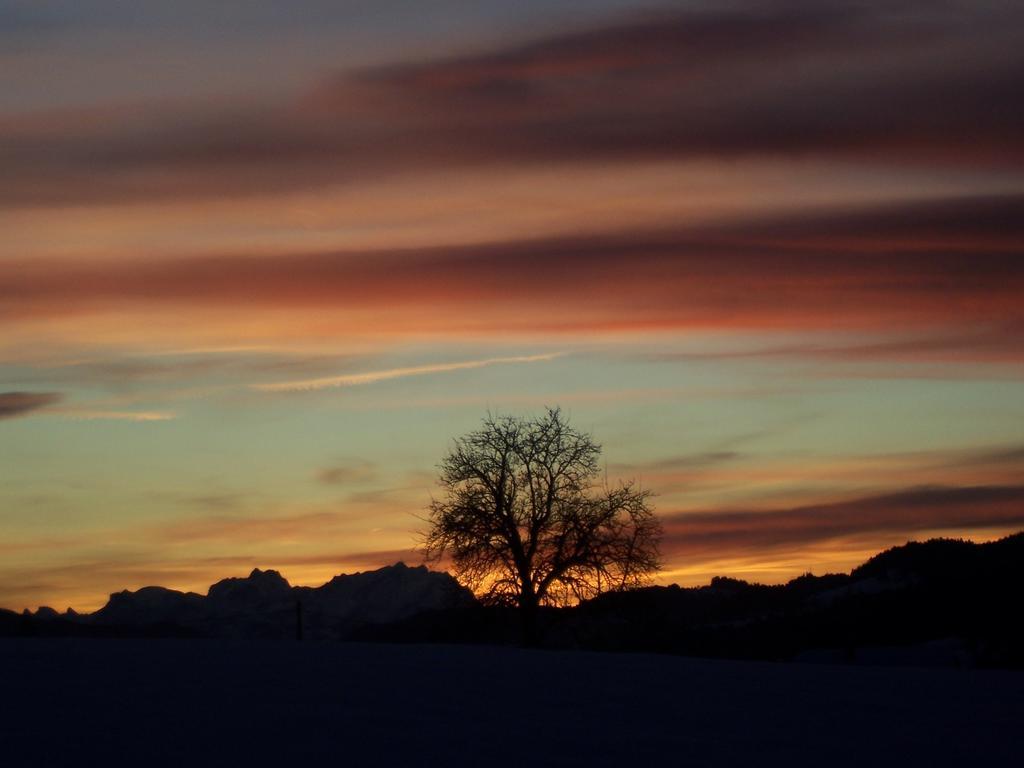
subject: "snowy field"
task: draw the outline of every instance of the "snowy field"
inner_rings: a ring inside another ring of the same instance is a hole
[[[0,766],[118,765],[425,766],[640,766],[795,765],[840,766],[918,765],[1011,766],[1024,764],[1024,673],[936,669],[865,668],[713,661],[642,655],[609,655],[475,647],[299,644],[179,640],[1,640],[0,645]]]

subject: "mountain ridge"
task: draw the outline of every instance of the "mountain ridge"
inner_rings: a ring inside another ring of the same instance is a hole
[[[879,552],[848,573],[816,575],[806,573],[780,585],[753,584],[731,577],[717,577],[700,587],[660,586],[604,594],[577,606],[542,610],[543,645],[551,648],[650,652],[737,659],[1012,667],[1024,667],[1024,619],[1016,608],[1024,589],[1024,531],[995,541],[978,544],[953,538],[911,542]],[[335,576],[320,587],[291,586],[278,571],[255,569],[246,577],[231,577],[211,585],[206,595],[154,587],[113,593],[105,606],[92,614],[59,613],[47,607],[21,614],[0,610],[0,636],[25,636],[294,638],[300,633],[307,639],[401,643],[518,644],[520,625],[514,608],[482,605],[449,574],[398,563],[375,570]]]
[[[254,568],[247,577],[228,577],[210,585],[205,595],[155,585],[111,593],[107,603],[94,613],[60,613],[47,606],[20,614],[44,635],[48,630],[75,629],[67,624],[102,635],[109,633],[229,637],[289,638],[299,633],[312,639],[343,640],[353,630],[367,624],[398,621],[425,610],[446,610],[474,604],[476,599],[449,574],[399,562],[376,570],[337,575],[319,587],[292,586],[277,570]],[[11,620],[0,621],[0,635]]]

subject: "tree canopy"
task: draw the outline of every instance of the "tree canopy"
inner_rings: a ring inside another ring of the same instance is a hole
[[[486,601],[517,605],[531,616],[539,605],[566,605],[594,596],[601,592],[643,585],[659,567],[658,539],[662,530],[650,503],[652,494],[632,481],[608,483],[599,463],[601,448],[590,435],[573,428],[558,408],[549,408],[537,418],[486,415],[481,428],[456,439],[440,465],[439,483],[445,494],[431,503],[425,550],[429,559],[449,558],[456,576]]]

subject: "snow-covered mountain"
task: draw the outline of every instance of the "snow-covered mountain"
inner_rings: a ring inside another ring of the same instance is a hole
[[[154,586],[112,594],[107,604],[93,614],[73,615],[73,620],[94,626],[220,637],[294,637],[301,626],[302,636],[315,639],[342,639],[361,627],[401,620],[429,610],[445,610],[475,604],[473,594],[447,573],[431,571],[424,566],[410,567],[401,562],[372,571],[337,576],[321,587],[293,587],[278,571],[255,569],[246,578],[227,578],[212,585],[205,596]],[[58,615],[52,609],[43,607],[34,615],[39,618]]]

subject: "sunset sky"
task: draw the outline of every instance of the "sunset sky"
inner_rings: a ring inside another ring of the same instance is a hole
[[[847,569],[881,548],[934,535],[995,539],[1024,525],[1024,5],[993,0],[634,3],[620,0],[436,2],[5,0],[0,14],[0,606],[96,609],[112,591],[154,584],[203,592],[213,580],[269,566],[301,585],[402,560],[410,563],[444,450],[490,411],[526,415],[557,404],[602,444],[609,477],[636,478],[653,491],[665,526],[663,583],[700,584],[717,574],[775,583],[803,573]]]

